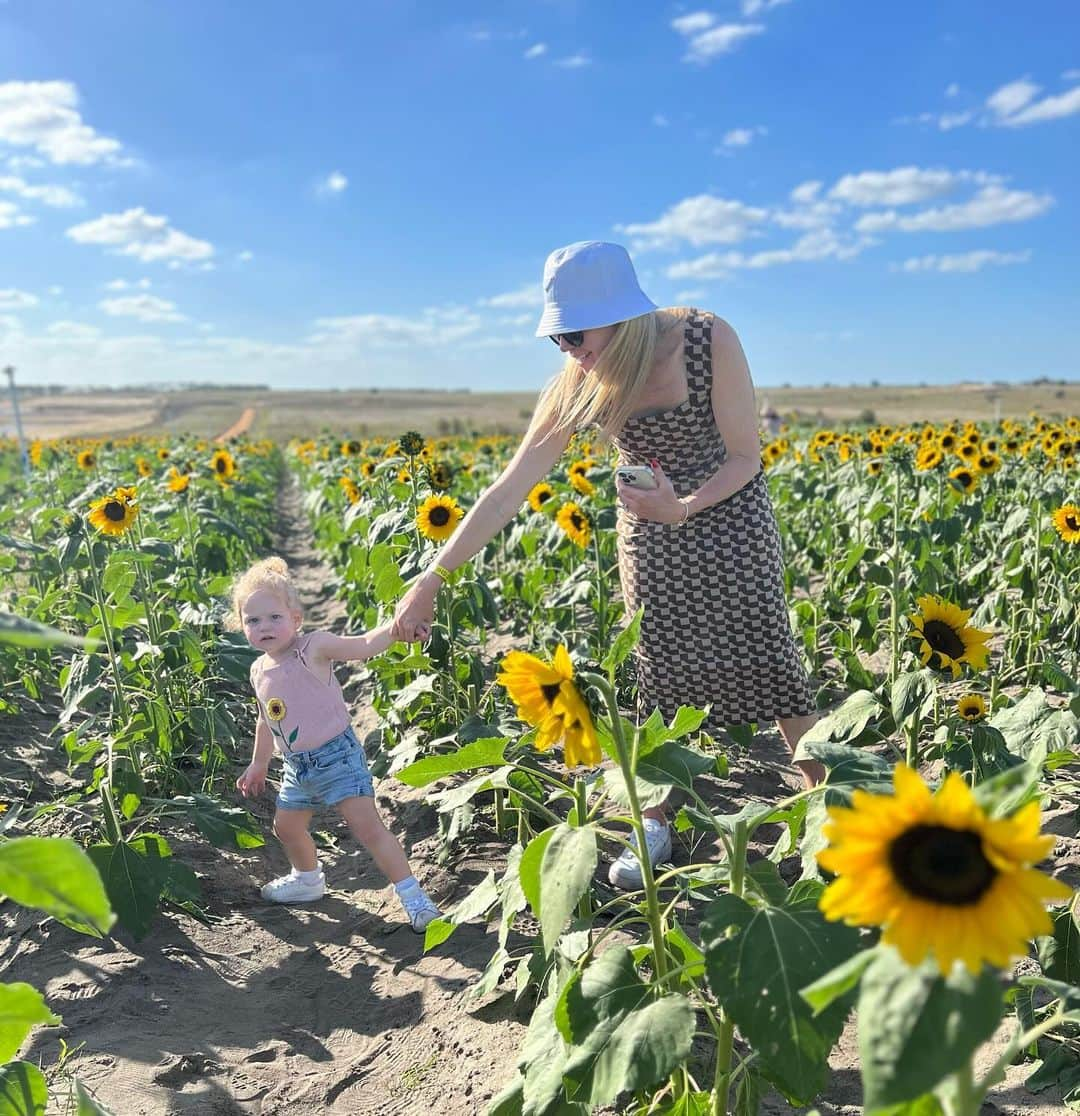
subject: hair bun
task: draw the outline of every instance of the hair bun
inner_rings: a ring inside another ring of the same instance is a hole
[[[263,560],[261,564],[263,569],[267,572],[279,575],[287,578],[289,571],[288,566],[285,560],[279,556],[272,556]]]

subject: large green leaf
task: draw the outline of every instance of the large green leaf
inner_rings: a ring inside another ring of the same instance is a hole
[[[476,740],[452,752],[425,757],[411,764],[395,774],[398,780],[412,787],[423,787],[447,775],[488,767],[496,767],[504,763],[507,737],[489,737]]]
[[[121,923],[138,941],[148,933],[168,878],[155,860],[151,860],[136,849],[122,841],[114,845],[102,844],[90,846],[88,852],[101,874],[107,893]]]
[[[75,1083],[77,1104],[76,1116],[114,1116],[113,1112],[92,1096],[81,1082],[76,1079]]]
[[[640,637],[640,627],[644,611],[644,606],[640,606],[628,624],[622,628],[613,641],[601,664],[602,669],[610,675],[618,666],[622,664],[637,645]]]
[[[558,1010],[565,1009],[565,1021],[571,1036],[571,1048],[563,1072],[569,1098],[592,1107],[612,1103],[624,1090],[638,1090],[660,1081],[689,1056],[696,1018],[687,998],[675,993],[656,998],[653,989],[638,977],[630,950],[618,945],[602,953],[569,986]]]
[[[13,1057],[33,1026],[40,1024],[57,1024],[62,1020],[48,1009],[40,992],[28,983],[19,982],[8,984],[0,984],[0,1065]]]
[[[871,719],[881,715],[884,710],[879,700],[872,692],[861,690],[852,694],[834,711],[816,722],[804,735],[802,739],[807,745],[818,742],[850,743],[859,737]]]
[[[25,647],[44,648],[55,646],[69,646],[93,650],[97,647],[99,641],[68,634],[38,622],[15,615],[4,610],[0,610],[0,644],[12,644]]]
[[[554,829],[550,828],[543,831],[531,840],[522,852],[519,867],[519,878],[522,890],[534,914],[539,917],[541,899],[540,894],[541,866],[546,848],[554,834]]]
[[[175,796],[170,802],[185,811],[189,819],[209,842],[217,848],[234,847],[245,849],[256,848],[265,845],[265,840],[258,823],[249,812],[241,807],[226,804],[211,796],[199,792],[192,795]]]
[[[447,939],[456,927],[481,915],[485,915],[499,899],[499,890],[495,880],[494,871],[489,871],[482,881],[475,887],[449,912],[442,917],[432,921],[425,932],[424,951],[428,951]]]
[[[892,716],[896,726],[900,728],[909,717],[918,712],[924,717],[932,707],[936,689],[934,675],[928,668],[923,670],[901,673],[893,683],[890,692]]]
[[[598,858],[595,829],[590,825],[575,828],[563,823],[553,827],[552,836],[544,849],[540,869],[540,916],[542,942],[545,954],[550,954],[578,901],[590,885]]]
[[[1080,985],[1080,927],[1077,920],[1080,909],[1080,896],[1074,898],[1072,903],[1053,915],[1053,934],[1038,939],[1038,957],[1046,977],[1069,984]]]
[[[74,842],[67,838],[24,836],[0,843],[0,893],[25,906],[41,909],[77,931],[100,937],[109,930],[115,920],[102,880],[90,859]]]
[[[842,997],[816,1016],[799,992],[846,960],[857,949],[858,931],[839,923],[826,921],[817,906],[822,885],[807,881],[792,893],[786,907],[761,907],[748,916],[726,897],[708,906],[701,930],[709,982],[717,998],[759,1056],[761,1072],[795,1103],[806,1104],[823,1086],[828,1076],[827,1057],[842,1029],[848,1005]],[[727,931],[732,923],[742,923],[740,931],[728,938]]]
[[[864,1089],[864,1105],[870,1110],[915,1100],[965,1064],[977,1048],[995,1032],[1003,1012],[1003,994],[997,972],[985,967],[977,978],[958,967],[946,981],[931,960],[918,968],[907,965],[893,948],[883,948],[862,977],[858,1005],[858,1037]]]
[[[47,1085],[44,1076],[36,1066],[19,1060],[0,1067],[0,1116],[44,1116],[48,1099]]]

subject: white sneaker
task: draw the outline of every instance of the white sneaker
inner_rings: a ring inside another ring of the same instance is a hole
[[[398,893],[398,897],[414,931],[419,934],[424,932],[429,924],[436,918],[441,917],[442,912],[420,887],[411,888],[404,893]]]
[[[295,869],[287,875],[275,879],[261,887],[261,895],[265,900],[281,903],[302,903],[322,899],[326,889],[324,873],[320,870],[317,878],[311,881],[305,880]]]
[[[624,849],[620,856],[613,862],[609,871],[609,883],[622,890],[635,890],[641,888],[643,884],[641,866],[636,850],[636,836],[632,833],[630,839],[633,849]],[[672,849],[670,826],[648,816],[644,821],[645,840],[650,863],[654,867],[670,857]]]

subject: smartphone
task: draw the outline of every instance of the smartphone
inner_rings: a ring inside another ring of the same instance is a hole
[[[648,466],[625,465],[617,467],[616,472],[617,478],[628,486],[639,489],[654,489],[658,487],[658,482],[652,469]]]

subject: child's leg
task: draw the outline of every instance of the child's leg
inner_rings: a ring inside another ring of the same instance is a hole
[[[314,871],[318,864],[315,844],[308,830],[314,811],[285,809],[278,807],[273,822],[273,832],[281,843],[292,866],[298,871]]]
[[[371,854],[380,870],[395,884],[411,876],[412,872],[400,842],[385,826],[378,814],[373,798],[366,795],[346,798],[335,806],[347,823],[352,834]]]

